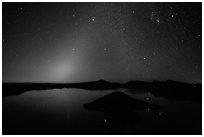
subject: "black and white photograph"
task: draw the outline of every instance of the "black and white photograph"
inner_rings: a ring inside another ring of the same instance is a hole
[[[2,127],[2,135],[202,135],[202,2],[130,2],[120,1],[66,2],[2,2]]]

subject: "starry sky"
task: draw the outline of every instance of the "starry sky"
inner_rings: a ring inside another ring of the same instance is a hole
[[[132,2],[128,3],[124,2],[120,3],[99,2],[75,3],[23,3],[3,2],[2,7],[2,70],[3,82],[79,82],[103,79],[109,81],[120,82],[124,82],[132,80],[142,80],[146,81],[161,80],[174,80],[186,82],[202,82],[202,3],[184,3],[168,3]]]

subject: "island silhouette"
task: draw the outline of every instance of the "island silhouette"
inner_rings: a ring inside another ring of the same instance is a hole
[[[131,132],[135,132],[134,125],[138,122],[139,118],[137,114],[137,110],[145,110],[149,109],[154,110],[158,110],[159,106],[155,104],[151,104],[144,101],[139,100],[135,99],[124,93],[119,91],[115,91],[95,100],[89,103],[84,104],[84,108],[93,111],[99,111],[104,112],[104,124],[109,134],[119,134],[117,133],[124,134],[130,134]],[[123,127],[123,131],[122,129],[120,133],[118,130],[114,130],[114,129],[118,129],[119,127]],[[127,129],[129,130],[124,130]]]

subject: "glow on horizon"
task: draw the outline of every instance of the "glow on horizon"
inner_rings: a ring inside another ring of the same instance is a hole
[[[68,61],[66,60],[64,61],[62,61],[54,63],[50,69],[49,70],[48,75],[49,73],[48,77],[50,77],[50,81],[57,82],[67,81],[68,80],[69,82],[69,76],[71,80],[71,73],[72,75],[75,69],[74,67],[74,63],[73,62],[68,60]]]

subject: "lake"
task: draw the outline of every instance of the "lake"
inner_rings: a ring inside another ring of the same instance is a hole
[[[129,123],[123,123],[116,126],[110,126],[104,116],[104,112],[98,111],[91,111],[84,108],[83,104],[89,103],[114,91],[115,90],[88,90],[69,88],[65,88],[63,89],[58,89],[34,91],[28,91],[18,95],[3,97],[2,100],[2,112],[3,134],[74,134],[78,135],[85,134],[201,134],[202,126],[202,104],[191,101],[181,101],[183,100],[172,101],[160,96],[156,96],[150,92],[146,91],[132,91],[125,89],[119,89],[119,90],[136,99],[145,101],[145,102],[159,105],[161,109],[153,110],[151,108],[147,108],[140,110],[136,110],[136,121]]]

